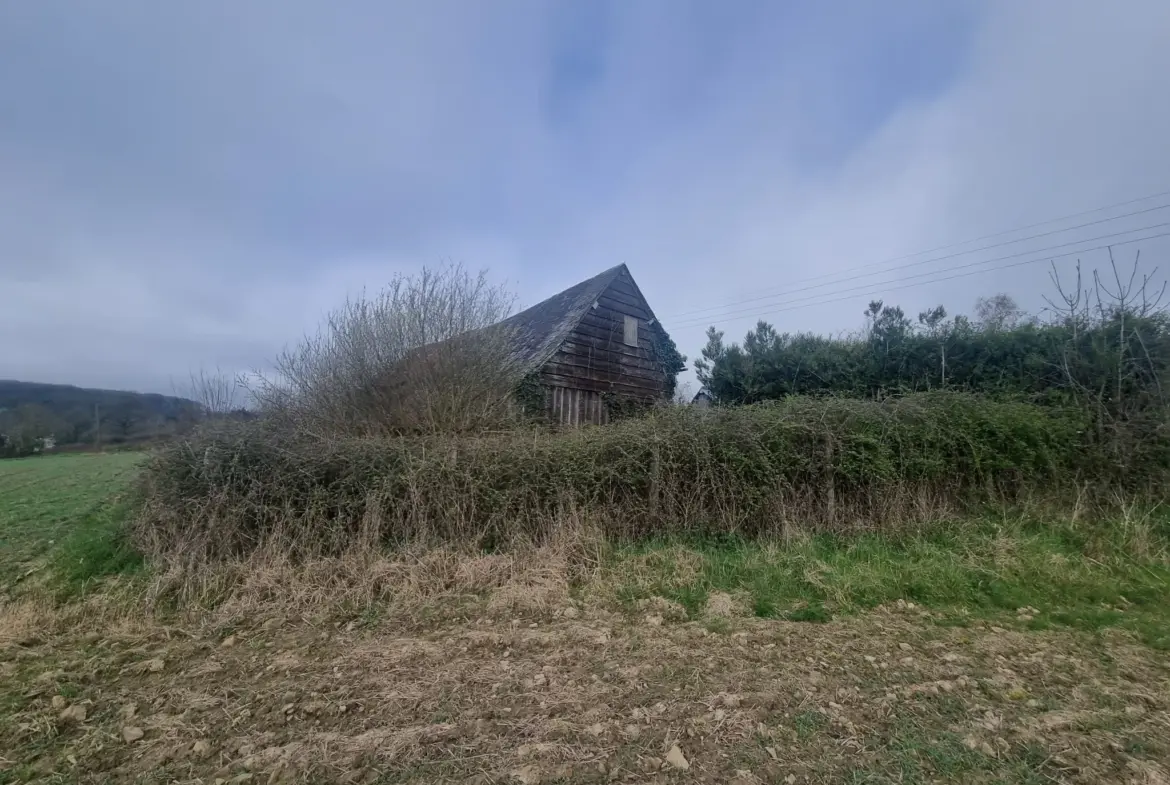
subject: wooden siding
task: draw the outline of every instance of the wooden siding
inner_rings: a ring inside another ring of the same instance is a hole
[[[555,386],[547,389],[547,410],[553,422],[564,426],[575,427],[588,424],[601,425],[608,421],[608,414],[600,392]]]
[[[597,306],[589,311],[540,371],[541,380],[549,390],[548,407],[553,420],[566,425],[590,423],[599,424],[605,422],[604,392],[646,401],[664,396],[666,377],[661,364],[654,359],[650,341],[652,311],[628,274],[623,274],[614,280],[597,299]],[[638,320],[638,338],[636,347],[625,343],[625,325],[627,316]]]

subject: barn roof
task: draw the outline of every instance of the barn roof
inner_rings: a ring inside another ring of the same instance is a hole
[[[512,331],[514,346],[512,357],[523,373],[534,371],[544,365],[567,339],[602,293],[624,272],[629,274],[625,264],[620,264],[571,287],[502,321],[498,325]]]

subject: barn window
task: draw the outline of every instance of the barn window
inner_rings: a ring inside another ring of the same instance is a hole
[[[626,346],[638,347],[638,320],[634,317],[628,315],[624,317],[624,342]]]

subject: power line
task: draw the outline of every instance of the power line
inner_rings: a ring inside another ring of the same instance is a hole
[[[850,280],[916,267],[979,252],[1041,238],[1065,233],[1071,231],[1170,208],[1169,203],[1157,206],[1050,231],[1002,242],[878,270],[858,276],[852,276]],[[833,280],[818,284],[726,303],[701,309],[677,313],[665,318],[689,317],[738,305],[767,300],[772,298],[830,286],[845,282],[841,280]],[[849,270],[820,276],[820,278],[845,275]],[[961,265],[945,269],[962,269]],[[1090,241],[1100,238],[1089,238],[1081,242]],[[817,280],[815,278],[803,280]]]
[[[973,270],[953,275],[886,288],[883,292],[894,291],[971,276],[994,271],[1013,268],[1041,262],[1064,258],[1087,252],[1107,249],[1112,246],[1121,246],[1170,236],[1170,232],[1163,232],[1143,237],[1109,243],[1092,247],[1079,249],[1056,255],[1045,254],[1036,258],[990,268]],[[855,299],[856,294],[847,294],[846,296],[792,305],[785,303],[777,304],[787,306],[757,315],[761,318],[800,309]],[[839,292],[829,292],[807,298],[800,298],[793,303],[800,303],[801,299],[813,299],[817,297],[830,296],[861,289],[867,289],[873,286],[882,286],[886,283],[898,283],[896,281],[871,284]],[[684,328],[698,326],[707,323],[715,325],[707,320],[693,321],[675,326]],[[1170,226],[1169,222],[1131,230],[1120,234]],[[750,310],[716,317],[724,320],[750,313]],[[1090,242],[1098,238],[1092,238],[1081,242]],[[1040,251],[1030,251],[1029,253],[1037,253]],[[1012,258],[1012,255],[1000,258]]]
[[[786,305],[790,303],[813,299],[818,297],[865,289],[874,286],[879,286],[956,270],[969,268],[1035,253],[1042,253],[1079,244],[1123,236],[1131,233],[1170,226],[1170,221],[1156,224],[1145,226],[1054,245],[976,261],[939,270],[935,270],[885,281],[873,282],[848,289],[831,292],[824,292],[799,298],[766,304],[763,308],[775,305]],[[709,319],[751,313],[756,308],[749,308],[735,311],[692,318],[684,320],[683,326],[689,326],[689,322],[703,322]],[[844,280],[833,283],[846,283]]]
[[[1037,258],[986,269],[976,270],[926,281],[922,281],[888,288],[882,291],[894,291],[981,274],[987,272],[1023,266],[1040,262],[1064,258],[1091,251],[1108,249],[1113,246],[1121,246],[1149,240],[1170,237],[1170,232],[1163,232],[1154,235],[1106,244],[1055,255],[1045,255]],[[758,315],[762,317],[775,315],[779,313],[855,299],[856,295],[848,295],[843,297],[800,304],[778,309]],[[685,327],[698,326],[705,322],[694,322],[696,323],[681,325]],[[1156,225],[1148,228],[1157,228]],[[1164,226],[1169,224],[1157,225]]]
[[[918,252],[890,258],[885,260],[861,265],[832,273],[792,280],[788,283],[804,283],[873,267],[877,267],[894,262],[957,247],[971,243],[1015,233],[1026,230],[1107,210],[1114,209],[1170,195],[1169,190],[1142,197],[1087,210],[999,232],[984,235]],[[693,312],[685,312],[674,316],[688,315]],[[1121,219],[1127,215],[1114,216]],[[737,304],[733,302],[723,306]],[[1020,238],[1021,241],[1029,238]]]

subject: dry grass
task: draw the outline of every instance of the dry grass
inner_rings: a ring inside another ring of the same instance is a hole
[[[490,614],[527,613],[563,606],[568,600],[571,583],[587,582],[607,549],[598,531],[568,518],[552,536],[539,543],[515,542],[495,553],[485,553],[467,545],[416,546],[391,554],[368,542],[354,545],[340,555],[294,560],[279,541],[239,559],[210,564],[173,562],[171,568],[160,572],[145,586],[143,602],[154,614],[176,611],[189,618],[206,618],[209,613],[220,624],[261,612],[317,618],[382,620],[409,627],[433,622],[437,618],[460,618],[471,607]]]

